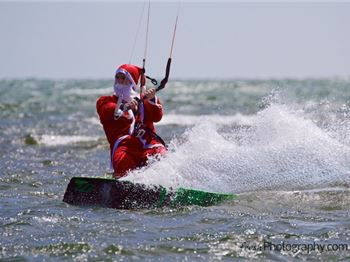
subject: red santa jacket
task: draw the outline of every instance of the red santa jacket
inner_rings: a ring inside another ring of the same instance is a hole
[[[115,112],[118,100],[117,96],[113,95],[111,96],[103,96],[98,99],[96,105],[97,111],[111,149],[111,154],[122,140],[126,140],[139,139],[143,148],[149,148],[163,145],[152,134],[155,130],[153,123],[160,121],[163,115],[163,108],[158,97],[151,100],[144,100],[140,105],[139,114],[135,116],[129,111],[128,117],[123,116],[118,118],[115,117]],[[149,132],[140,132],[135,134],[135,126],[141,123]]]

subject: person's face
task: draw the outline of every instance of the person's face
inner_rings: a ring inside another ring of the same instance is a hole
[[[131,81],[122,73],[117,73],[117,74],[115,78],[115,84],[130,85],[131,83]]]

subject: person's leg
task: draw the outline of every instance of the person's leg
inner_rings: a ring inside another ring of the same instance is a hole
[[[125,176],[130,171],[143,166],[147,165],[147,160],[149,156],[159,155],[160,156],[164,155],[167,151],[165,147],[159,147],[151,148],[146,150],[133,148],[134,150],[128,149],[124,146],[119,147],[121,148],[117,148],[116,152],[114,153],[113,160],[114,177],[119,178]]]
[[[119,149],[118,148],[114,154],[113,159],[113,161],[114,177],[118,178],[127,175],[128,172],[138,167],[138,162],[134,155],[133,155],[122,148]]]
[[[146,164],[148,157],[153,156],[164,156],[166,154],[167,150],[165,147],[161,146],[159,147],[151,148],[144,151],[142,157],[144,165]]]
[[[156,155],[163,156],[165,155],[167,151],[166,147],[162,146],[160,147],[158,147],[154,148],[151,155]]]

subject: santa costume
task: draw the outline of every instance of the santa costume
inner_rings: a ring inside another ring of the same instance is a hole
[[[134,65],[126,64],[118,68],[115,75],[122,74],[132,83],[128,85],[118,84],[117,81],[114,85],[114,94],[111,96],[103,96],[99,98],[96,104],[97,111],[108,141],[110,145],[111,155],[111,164],[114,170],[114,177],[118,178],[127,175],[128,171],[141,167],[145,165],[149,156],[162,155],[167,151],[164,142],[155,132],[154,123],[160,121],[163,115],[163,107],[156,95],[153,99],[142,99],[136,91],[138,82],[143,75],[141,68]],[[135,99],[139,101],[136,113],[130,109],[125,109],[125,105]]]

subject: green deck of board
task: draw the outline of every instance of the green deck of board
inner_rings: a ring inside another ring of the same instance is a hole
[[[65,192],[63,201],[72,205],[87,206],[100,206],[112,208],[125,209],[152,208],[167,206],[173,207],[191,205],[206,206],[215,205],[224,201],[236,198],[234,194],[227,194],[208,192],[192,189],[179,188],[175,190],[166,188],[161,186],[151,186],[127,181],[123,181],[112,179],[88,177],[73,177],[70,181]]]

